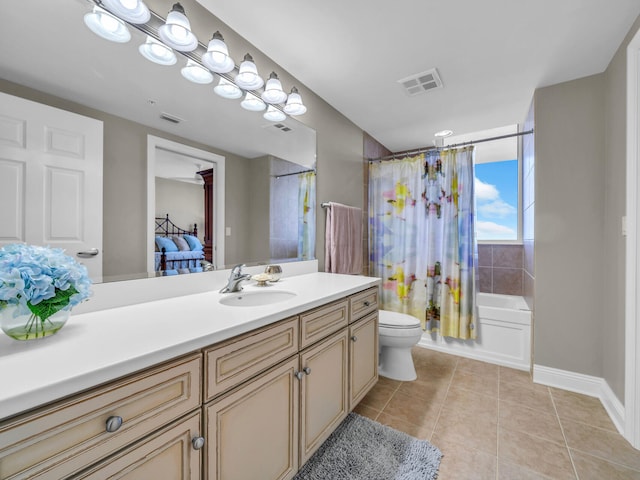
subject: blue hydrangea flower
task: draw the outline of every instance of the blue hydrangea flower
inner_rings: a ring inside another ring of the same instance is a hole
[[[75,306],[91,295],[91,284],[86,267],[78,263],[61,249],[21,244],[11,244],[0,249],[0,309],[7,305],[17,305],[16,314],[25,314],[45,311],[45,307],[53,305],[58,309],[62,308],[66,309]],[[74,289],[72,295],[65,294],[70,288]]]

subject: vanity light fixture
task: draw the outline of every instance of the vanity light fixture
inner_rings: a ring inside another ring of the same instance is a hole
[[[150,11],[143,1],[139,0],[101,0],[104,7],[121,19],[133,24],[142,24],[147,23],[150,19]]]
[[[202,55],[202,61],[207,68],[216,73],[230,73],[235,67],[235,62],[230,58],[228,50],[223,38],[219,31],[216,31],[209,42],[207,52]]]
[[[234,79],[237,86],[245,90],[255,90],[260,88],[264,85],[264,81],[258,74],[257,68],[251,55],[248,52],[244,57],[244,59],[239,68],[239,72]]]
[[[287,98],[287,94],[283,91],[281,83],[276,73],[272,72],[269,78],[266,83],[265,89],[261,96],[262,100],[269,104],[280,104],[285,102]]]
[[[250,92],[246,92],[245,98],[242,100],[241,105],[244,109],[251,111],[261,111],[265,109],[266,105],[261,99]]]
[[[180,2],[174,4],[166,19],[165,24],[159,27],[158,33],[162,41],[168,46],[180,52],[189,52],[195,50],[198,45],[198,40],[191,30],[190,23]]]
[[[94,33],[107,40],[119,43],[127,43],[131,38],[131,34],[123,21],[102,8],[96,5],[91,12],[84,15],[84,22]]]
[[[242,97],[242,90],[231,82],[220,76],[220,81],[214,88],[214,92],[220,96],[224,98],[231,99],[237,99]]]
[[[153,62],[162,65],[173,65],[178,61],[173,50],[150,36],[147,36],[147,39],[145,43],[139,46],[139,51],[144,57]]]
[[[297,88],[292,86],[291,92],[288,97],[286,104],[284,107],[284,113],[293,116],[301,115],[305,113],[307,109],[302,102],[302,100]]]
[[[263,118],[270,121],[278,122],[285,121],[286,117],[285,113],[271,105],[269,105],[266,112],[263,114]]]
[[[188,58],[186,66],[181,69],[181,73],[183,77],[192,82],[199,84],[210,84],[213,80],[213,74],[208,70],[199,64]]]

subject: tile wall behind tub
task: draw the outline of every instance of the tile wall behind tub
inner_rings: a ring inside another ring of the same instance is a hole
[[[523,261],[523,245],[479,244],[478,249],[479,292],[513,295],[523,295],[524,290],[523,285],[524,266]]]

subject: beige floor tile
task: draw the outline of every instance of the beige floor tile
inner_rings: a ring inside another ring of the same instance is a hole
[[[491,455],[497,455],[497,422],[489,420],[483,416],[463,415],[452,413],[442,413],[439,418],[433,434],[431,438],[434,444],[447,443],[452,443],[461,445],[481,451]]]
[[[556,415],[548,387],[540,385],[532,385],[531,388],[524,388],[516,384],[508,384],[500,383],[499,399],[518,404],[551,415]]]
[[[493,397],[498,397],[498,376],[488,376],[480,375],[463,370],[456,369],[451,384],[452,388],[462,388]]]
[[[376,420],[380,413],[380,411],[374,409],[360,403],[352,410],[356,413],[372,420]]]
[[[378,382],[367,394],[361,401],[360,404],[367,406],[376,410],[381,411],[391,398],[396,390],[396,387],[391,387],[383,383]]]
[[[379,376],[379,377],[378,381],[376,385],[386,386],[386,387],[394,389],[394,390],[398,388],[402,382],[397,380],[386,378],[388,377]]]
[[[592,397],[554,388],[549,388],[554,401],[559,418],[562,419],[572,420],[616,432],[617,431],[614,425],[603,406],[598,398]]]
[[[399,386],[397,391],[404,394],[421,398],[430,402],[442,402],[446,396],[449,386],[449,382],[433,381],[425,381],[417,380],[410,382],[404,382]]]
[[[600,480],[604,479],[611,480],[640,480],[640,471],[636,470],[632,470],[623,466],[614,464],[602,459],[571,450],[571,454],[580,480]]]
[[[499,375],[500,377],[500,384],[511,385],[518,385],[524,388],[529,388],[534,386],[531,374],[527,371],[525,371],[504,367],[500,367]]]
[[[501,461],[498,461],[498,480],[553,480],[553,478],[533,471],[521,466]]]
[[[443,404],[443,413],[456,413],[467,416],[472,416],[480,418],[484,418],[493,422],[497,422],[498,414],[498,399],[487,395],[483,395],[473,391],[457,387],[452,386],[448,391]]]
[[[453,443],[440,439],[440,443],[430,442],[439,448],[443,454],[440,467],[438,474],[438,480],[495,480],[496,476],[496,456],[471,448],[464,443],[460,444]]]
[[[556,415],[549,415],[512,402],[501,400],[499,402],[499,426],[508,430],[527,433],[562,445],[566,444],[564,438],[558,419]]]
[[[433,428],[429,426],[420,425],[402,420],[384,413],[382,413],[377,417],[376,421],[382,424],[403,432],[416,438],[425,440],[430,440]]]
[[[415,367],[421,366],[442,367],[455,368],[458,362],[459,357],[417,346],[412,348],[412,355]]]
[[[499,376],[500,367],[497,365],[462,357],[458,361],[456,370],[470,374],[487,378],[494,378],[497,380]]]
[[[422,399],[414,397],[399,392],[395,393],[382,412],[383,413],[406,423],[413,424],[422,427],[433,429],[439,413],[441,405],[428,402]]]
[[[534,472],[560,480],[576,478],[568,451],[565,445],[560,445],[520,432],[511,431],[500,427],[498,431],[498,457],[500,461],[523,467]]]
[[[618,464],[623,465],[636,470],[640,470],[640,451],[635,449],[618,433],[579,423],[560,419],[569,448]]]

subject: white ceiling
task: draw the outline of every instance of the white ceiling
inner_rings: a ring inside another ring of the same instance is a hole
[[[603,72],[640,11],[640,0],[483,0],[348,0],[297,1],[275,0],[248,3],[223,0],[199,0],[199,2],[361,128],[372,135],[394,152],[431,144],[436,130],[451,129],[457,134],[465,134],[523,122],[536,88]],[[410,97],[403,92],[398,80],[434,67],[438,69],[445,88]]]

